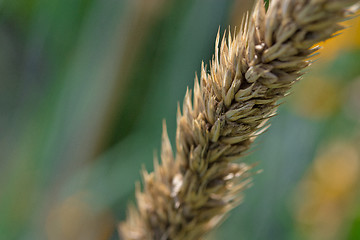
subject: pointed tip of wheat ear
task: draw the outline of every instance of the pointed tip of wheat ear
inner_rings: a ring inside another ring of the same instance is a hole
[[[202,238],[208,231],[220,224],[228,212],[240,202],[242,191],[250,185],[250,170],[253,166],[234,162],[248,150],[256,137],[266,129],[266,121],[275,115],[279,100],[286,96],[294,83],[299,79],[303,71],[310,63],[309,59],[319,49],[315,45],[334,36],[341,27],[338,23],[349,17],[356,7],[353,0],[272,0],[266,13],[263,1],[258,1],[250,17],[245,17],[239,31],[232,37],[230,31],[220,39],[220,29],[216,38],[215,53],[208,70],[203,62],[200,77],[195,77],[194,91],[187,89],[182,109],[178,105],[175,157],[169,140],[165,122],[163,122],[163,129],[161,153],[161,164],[154,157],[154,172],[150,173],[143,171],[143,191],[138,184],[136,189],[137,209],[130,206],[127,220],[118,227],[124,240],[166,239],[177,240],[193,240]]]

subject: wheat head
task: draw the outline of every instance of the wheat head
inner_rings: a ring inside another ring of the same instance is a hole
[[[241,192],[249,185],[251,165],[234,162],[248,150],[256,137],[267,128],[267,120],[273,116],[278,106],[278,100],[286,96],[292,86],[302,74],[302,70],[310,64],[309,58],[319,49],[313,45],[332,37],[342,28],[338,23],[344,20],[352,13],[351,9],[357,1],[353,0],[272,0],[267,12],[262,1],[258,1],[250,18],[245,17],[238,33],[232,36],[230,32],[220,40],[219,33],[216,40],[215,55],[210,64],[209,70],[202,64],[200,79],[196,78],[193,93],[187,90],[181,112],[178,106],[176,141],[176,153],[174,157],[165,124],[163,129],[161,159],[161,165],[154,159],[154,172],[150,173],[143,171],[143,191],[138,183],[136,191],[137,207],[130,207],[127,220],[119,225],[120,234],[123,239],[130,240],[198,240],[223,220],[225,215],[241,201]]]

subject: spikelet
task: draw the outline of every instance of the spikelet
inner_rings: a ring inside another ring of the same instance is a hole
[[[211,61],[209,70],[202,64],[200,80],[196,78],[193,92],[188,90],[185,96],[182,112],[178,108],[176,140],[176,155],[173,154],[164,123],[162,142],[161,164],[154,160],[155,170],[151,173],[143,172],[144,189],[136,188],[136,194],[138,209],[130,208],[127,221],[120,224],[119,228],[121,237],[126,240],[199,240],[210,230],[219,224],[227,213],[241,201],[241,193],[249,184],[250,180],[249,165],[233,162],[243,155],[257,136],[268,127],[267,120],[273,116],[278,106],[278,100],[286,96],[292,85],[301,77],[301,71],[310,64],[309,58],[319,49],[313,45],[332,37],[343,28],[338,24],[351,14],[348,7],[357,2],[353,0],[272,0],[266,13],[262,0],[258,2],[250,19],[246,17],[239,32],[233,36],[229,33],[220,40],[219,33],[216,40],[215,55]]]

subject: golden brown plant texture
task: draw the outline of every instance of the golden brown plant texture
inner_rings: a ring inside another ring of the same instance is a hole
[[[353,13],[349,10],[359,1],[351,0],[272,0],[266,13],[262,0],[258,2],[250,18],[246,17],[238,33],[234,37],[229,33],[227,39],[223,38],[219,46],[219,35],[216,41],[215,55],[208,70],[202,65],[201,78],[195,79],[194,92],[187,91],[183,105],[182,115],[178,110],[177,122],[176,153],[174,157],[164,124],[160,165],[155,158],[153,173],[143,172],[144,184],[143,191],[138,186],[136,193],[138,209],[130,207],[127,221],[120,224],[120,235],[125,240],[183,240],[201,240],[207,232],[219,224],[227,213],[240,202],[242,190],[249,185],[250,168],[247,164],[233,162],[248,150],[252,142],[266,127],[266,121],[275,114],[279,100],[286,96],[292,86],[299,78],[302,70],[310,64],[309,59],[318,49],[314,45],[331,37],[342,28],[338,23]]]

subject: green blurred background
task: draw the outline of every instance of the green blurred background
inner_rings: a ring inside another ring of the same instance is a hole
[[[252,0],[1,0],[0,5],[0,69],[1,73],[0,102],[0,239],[48,240],[97,240],[118,239],[117,224],[125,218],[127,203],[134,201],[134,183],[140,179],[140,171],[142,164],[151,171],[153,151],[160,148],[162,118],[166,118],[170,137],[174,144],[177,102],[181,102],[187,86],[192,86],[195,72],[199,72],[201,61],[210,62],[217,30],[240,25],[243,13],[251,8]],[[339,37],[324,44],[323,53],[303,80],[295,86],[294,92],[279,109],[279,116],[273,119],[271,129],[258,139],[253,153],[244,160],[259,163],[258,168],[265,170],[254,177],[254,186],[245,192],[244,203],[234,210],[222,226],[210,235],[208,239],[325,239],[360,239],[360,49],[360,21],[355,19],[348,23],[352,27]]]

